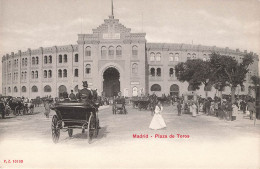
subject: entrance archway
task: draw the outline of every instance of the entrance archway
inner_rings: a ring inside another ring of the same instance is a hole
[[[59,97],[63,97],[67,95],[67,90],[66,86],[62,85],[60,86],[59,87]]]
[[[110,97],[117,96],[118,92],[120,92],[120,80],[119,82],[120,75],[119,71],[115,68],[111,67],[109,68],[108,68],[104,71],[103,76],[104,81],[103,82],[103,92],[106,97]]]
[[[176,84],[174,84],[170,86],[170,95],[173,96],[177,96],[178,98],[179,94],[179,86]]]

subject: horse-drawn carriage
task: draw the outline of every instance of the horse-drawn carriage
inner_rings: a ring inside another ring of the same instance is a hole
[[[127,114],[127,111],[125,107],[125,98],[116,98],[115,100],[114,98],[113,105],[112,109],[113,113],[114,114],[120,113]]]
[[[54,143],[57,143],[59,139],[60,135],[60,130],[62,129],[69,132],[68,133],[69,137],[72,137],[73,133],[73,129],[81,129],[84,134],[86,129],[87,130],[88,142],[90,143],[93,137],[97,137],[99,130],[99,126],[98,109],[99,105],[97,104],[91,104],[86,102],[70,101],[66,102],[65,100],[65,102],[61,102],[54,104],[54,106],[50,108],[56,111],[56,115],[53,116],[52,121],[51,130],[52,128],[52,138]]]
[[[152,110],[156,103],[156,97],[151,96],[149,97],[138,97],[132,98],[132,101],[131,99],[134,108],[138,108],[140,110],[144,109],[145,110]]]

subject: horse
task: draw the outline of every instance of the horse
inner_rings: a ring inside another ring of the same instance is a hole
[[[12,110],[15,115],[23,115],[24,113],[25,107],[23,103],[22,104],[22,99],[20,98],[10,98],[7,100],[7,104],[11,110]]]

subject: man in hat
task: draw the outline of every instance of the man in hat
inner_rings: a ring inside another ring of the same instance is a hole
[[[88,88],[88,84],[87,81],[83,81],[83,89],[79,91],[79,94],[77,99],[90,100],[88,101],[92,100],[92,93],[91,89]]]
[[[76,100],[76,96],[73,92],[73,90],[71,90],[71,92],[69,96],[70,100]]]

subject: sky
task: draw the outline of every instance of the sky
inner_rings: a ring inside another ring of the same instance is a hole
[[[225,47],[232,49],[237,49],[251,51],[260,55],[260,0],[113,0],[114,8],[114,15],[119,21],[133,32],[137,33],[145,31],[147,42],[150,42],[198,44],[210,46]],[[25,51],[29,48],[34,49],[41,47],[47,47],[73,44],[77,44],[77,34],[84,33],[92,33],[92,30],[102,24],[111,14],[111,0],[0,0],[0,57],[8,53],[15,52],[19,50]],[[1,72],[0,74],[0,94],[2,89],[1,85],[2,83]],[[2,70],[0,63],[0,73]]]

